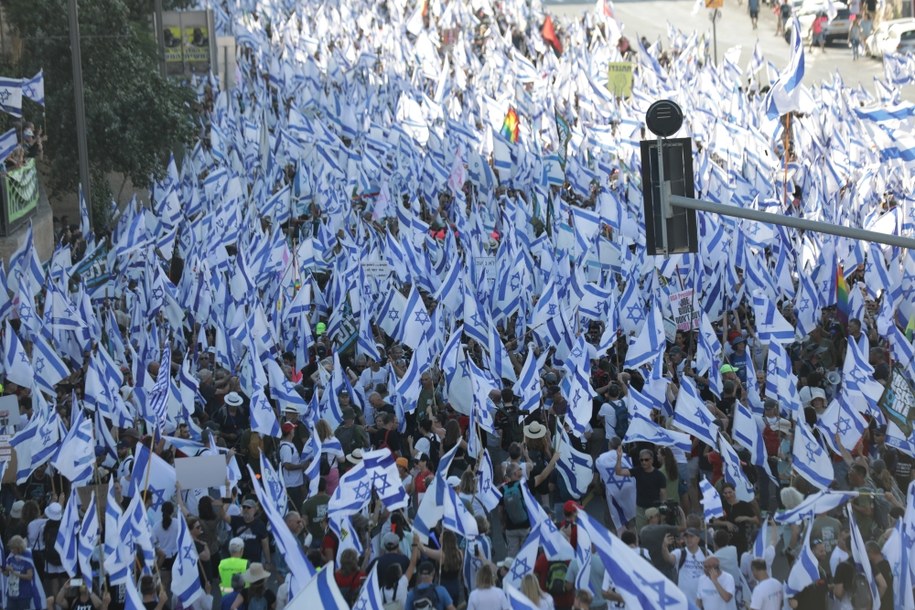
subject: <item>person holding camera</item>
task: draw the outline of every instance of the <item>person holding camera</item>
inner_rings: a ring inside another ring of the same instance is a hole
[[[721,570],[719,560],[713,556],[706,559],[703,565],[704,572],[699,579],[696,601],[699,608],[703,610],[737,610],[735,598],[736,584],[732,576]]]
[[[54,602],[57,606],[64,610],[107,610],[111,600],[110,594],[106,591],[102,598],[95,594],[82,579],[71,579],[66,586],[62,587],[55,597]]]
[[[685,547],[669,550],[670,546],[674,544],[674,537],[670,534],[665,536],[663,549],[665,561],[677,567],[677,583],[679,588],[686,593],[688,599],[696,599],[698,595],[700,578],[703,574],[704,563],[709,557],[708,551],[700,544],[703,537],[701,532],[694,528],[688,528],[684,535]]]

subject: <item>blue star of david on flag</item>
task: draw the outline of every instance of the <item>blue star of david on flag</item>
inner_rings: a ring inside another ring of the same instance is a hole
[[[369,496],[371,487],[369,483],[363,480],[364,481],[360,481],[356,488],[356,495],[357,499],[362,500],[366,499]]]
[[[517,557],[512,563],[511,570],[512,576],[515,580],[520,581],[526,575],[531,572],[532,567],[528,565],[526,559],[522,557]]]

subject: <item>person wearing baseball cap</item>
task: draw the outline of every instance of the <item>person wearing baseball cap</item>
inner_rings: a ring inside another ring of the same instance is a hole
[[[409,558],[403,554],[401,546],[401,539],[399,535],[393,531],[389,530],[383,532],[379,541],[380,553],[376,560],[378,574],[388,574],[391,567],[396,564],[400,567],[401,573],[406,573],[410,563]],[[368,570],[371,571],[371,565]],[[414,546],[416,542],[414,539]]]
[[[223,519],[229,524],[232,536],[243,540],[244,548],[243,557],[250,562],[262,562],[265,566],[271,564],[271,553],[267,529],[263,520],[258,518],[259,504],[254,498],[246,498],[241,505],[243,514],[233,516],[226,510],[222,511]],[[221,501],[215,501],[214,506],[221,509]]]
[[[279,460],[283,478],[289,498],[294,510],[299,510],[306,497],[304,471],[307,467],[307,463],[302,462],[299,451],[293,441],[295,432],[297,428],[297,424],[287,421],[282,424],[281,429],[282,437],[279,447]]]
[[[443,586],[433,584],[436,571],[435,564],[428,560],[423,560],[417,568],[417,583],[414,589],[408,592],[404,608],[417,610],[424,608],[431,610],[455,610],[454,602],[448,590]]]
[[[579,510],[583,510],[582,506],[573,500],[567,500],[563,505],[563,519],[560,525],[560,530],[564,536],[568,539],[573,548],[577,548],[577,538],[578,530],[577,515]]]

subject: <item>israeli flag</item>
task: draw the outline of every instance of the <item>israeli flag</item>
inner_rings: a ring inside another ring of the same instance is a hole
[[[56,455],[51,462],[54,467],[75,486],[87,485],[94,475],[95,455],[95,445],[93,437],[93,421],[85,417],[83,410],[76,403],[74,406],[76,418],[62,442]]]
[[[16,148],[18,145],[18,136],[15,128],[13,128],[4,133],[0,138],[0,161],[4,161]]]
[[[858,496],[858,491],[839,491],[829,490],[815,493],[807,497],[796,508],[777,512],[774,516],[775,523],[783,524],[800,523],[803,519],[831,511],[851,499]]]
[[[45,94],[43,70],[39,70],[36,75],[29,79],[24,79],[21,84],[23,96],[42,106],[45,106]],[[83,233],[85,237],[89,233]]]
[[[22,80],[4,77],[0,77],[0,110],[18,118],[22,118]]]
[[[810,522],[807,526],[803,542],[798,559],[792,567],[786,582],[785,592],[789,597],[797,594],[811,584],[819,580],[820,576],[818,562],[810,546],[812,526],[812,518]]]
[[[785,114],[800,109],[801,84],[805,71],[804,51],[800,25],[796,16],[793,19],[791,58],[788,65],[779,75],[778,79],[772,86],[764,101],[767,115],[769,119],[776,119]]]
[[[704,520],[709,523],[712,519],[725,517],[720,496],[718,492],[712,484],[707,479],[701,479],[699,483],[700,489],[702,496],[701,500],[704,512]]]
[[[96,495],[92,492],[84,517],[79,529],[77,549],[79,572],[86,583],[93,583],[93,572],[91,560],[93,554],[100,541],[100,532],[96,504]]]
[[[201,585],[198,566],[199,558],[194,540],[189,531],[183,514],[179,511],[175,518],[178,524],[177,546],[178,550],[172,570],[171,592],[184,608],[188,608],[205,593]]]
[[[77,487],[73,486],[62,516],[54,546],[60,557],[62,566],[68,575],[72,577],[76,576],[78,568],[78,552],[77,543],[80,526],[79,517],[79,499]]]
[[[314,610],[318,608],[325,610],[351,610],[349,605],[344,598],[334,578],[334,565],[331,563],[324,566],[311,580],[286,606],[286,610]]]

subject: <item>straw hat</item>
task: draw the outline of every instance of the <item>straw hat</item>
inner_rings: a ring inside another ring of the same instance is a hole
[[[546,427],[540,423],[536,421],[534,421],[524,427],[524,437],[532,439],[537,439],[541,438],[545,436],[547,431]]]
[[[266,579],[270,577],[271,573],[265,570],[262,564],[257,562],[251,564],[244,573],[244,580],[248,583],[255,583]]]

